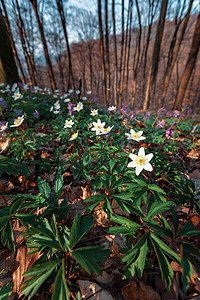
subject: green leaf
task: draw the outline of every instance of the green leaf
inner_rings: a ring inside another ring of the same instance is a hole
[[[70,296],[66,281],[65,276],[65,263],[63,258],[62,263],[62,264],[57,273],[54,284],[53,292],[51,300],[69,300],[70,298]]]
[[[170,201],[159,203],[156,201],[154,201],[153,203],[152,198],[151,198],[148,204],[147,213],[147,218],[152,218],[157,215],[165,211],[170,209],[171,207],[175,205],[174,203]]]
[[[86,200],[85,198],[84,202],[94,202],[92,201],[98,202],[103,201],[106,197],[106,195],[104,194],[95,194],[97,195],[89,196]]]
[[[25,273],[22,275],[25,277],[29,277],[33,276],[31,279],[27,280],[24,282],[24,286],[22,289],[22,294],[26,296],[30,295],[29,296],[29,299],[34,296],[34,295],[38,290],[40,287],[46,280],[51,274],[57,265],[61,263],[61,259],[57,259],[57,260],[39,264],[40,265],[35,265],[29,270]]]
[[[184,228],[181,230],[177,236],[177,237],[188,236],[192,236],[199,235],[200,233],[200,231],[196,230],[194,230],[194,226],[191,221],[192,220],[189,220]]]
[[[44,180],[42,180],[39,176],[38,179],[38,186],[39,190],[44,198],[47,199],[50,197],[51,190],[49,184]]]
[[[13,283],[5,283],[2,287],[0,291],[0,300],[7,300],[12,293],[12,289]]]
[[[2,232],[1,240],[3,245],[5,246],[5,245],[7,241],[7,245],[10,250],[14,252],[15,250],[14,237],[11,223],[10,218],[7,223]]]
[[[102,206],[102,208],[107,214],[109,218],[111,217],[112,213],[112,208],[109,201],[107,197],[106,197]]]
[[[179,224],[179,217],[175,210],[172,208],[171,211],[173,219],[173,223],[175,231],[176,235],[178,230]]]
[[[182,279],[184,291],[186,293],[189,286],[189,281],[192,280],[193,274],[193,268],[191,263],[186,252],[183,249],[181,260],[181,265],[180,265],[183,269],[182,275]]]
[[[77,214],[73,222],[70,233],[70,242],[69,244],[71,249],[73,249],[73,248],[84,235],[93,225],[93,220],[92,216],[84,217],[83,218],[81,223],[81,218],[79,214]]]
[[[153,235],[152,233],[150,238],[156,254],[156,256],[157,256],[160,268],[163,280],[165,281],[167,289],[170,290],[171,285],[174,274],[169,262],[166,257],[161,248],[160,249],[160,245],[157,242],[156,243],[154,238],[151,238]]]
[[[104,248],[104,246],[100,246],[94,247],[96,246],[93,246],[89,247],[85,247],[79,248],[72,252],[71,254],[79,263],[90,275],[92,271],[94,271],[96,275],[101,275],[101,271],[100,268],[97,263],[99,261],[105,261],[107,257],[109,257],[111,253],[111,251],[107,249],[106,251]]]
[[[137,243],[137,244],[122,257],[122,261],[125,262],[129,263],[128,264],[125,271],[123,275],[123,278],[131,277],[135,275],[136,271],[138,272],[138,275],[140,279],[142,276],[145,264],[148,247],[147,246],[147,235],[145,234]]]
[[[148,187],[149,190],[152,191],[156,192],[160,194],[165,195],[166,193],[159,187],[155,184],[149,184]]]
[[[60,194],[62,190],[63,184],[63,179],[62,170],[60,166],[57,173],[54,185],[54,192],[56,197],[58,197]]]
[[[9,216],[3,216],[5,217],[1,217],[0,220],[0,232],[4,226],[5,226],[9,219]]]

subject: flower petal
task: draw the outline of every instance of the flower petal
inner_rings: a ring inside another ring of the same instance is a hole
[[[127,167],[129,167],[133,168],[137,167],[137,166],[136,162],[132,161],[129,163],[128,163]]]
[[[149,172],[153,171],[153,168],[151,164],[149,163],[146,164],[142,167],[147,171],[151,171]]]
[[[153,157],[153,154],[151,152],[149,155],[148,153],[145,157],[148,163]]]
[[[144,147],[142,147],[139,149],[138,156],[140,156],[144,157],[145,156],[145,152]]]
[[[134,162],[137,157],[137,155],[130,153],[129,156]]]
[[[142,171],[144,166],[142,165],[138,166],[136,166],[136,175],[138,176],[141,172]]]

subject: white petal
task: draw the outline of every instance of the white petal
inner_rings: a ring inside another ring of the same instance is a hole
[[[133,168],[137,167],[137,166],[136,162],[132,161],[133,162],[128,163],[127,167],[129,167]]]
[[[153,155],[151,152],[149,155],[148,153],[145,157],[148,162],[152,159]]]
[[[138,131],[138,135],[141,136],[142,136],[143,132],[144,131]]]
[[[130,129],[130,133],[132,134],[136,133],[134,129]]]
[[[146,171],[150,171],[150,173],[153,169],[152,165],[149,163],[145,164],[143,167]]]
[[[129,156],[134,162],[137,157],[137,155],[130,153]]]
[[[145,152],[144,147],[142,147],[139,149],[138,156],[140,156],[144,157],[145,156]]]
[[[144,166],[142,165],[138,166],[136,166],[136,175],[138,176],[141,172],[142,171]]]
[[[143,140],[147,138],[145,137],[139,136],[141,137],[138,138],[138,142],[139,140]]]

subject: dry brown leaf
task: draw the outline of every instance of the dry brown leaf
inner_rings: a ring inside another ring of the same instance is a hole
[[[17,249],[17,251],[16,258],[14,262],[12,277],[13,277],[13,283],[14,283],[13,287],[13,291],[14,295],[19,296],[21,295],[20,291],[23,283],[23,275],[27,270],[29,268],[39,259],[40,255],[39,253],[35,253],[30,255],[28,255],[28,250],[26,245],[25,242]]]
[[[132,281],[132,282],[122,288],[122,293],[124,297],[125,300],[161,300],[161,299],[158,293],[153,290],[150,286],[146,286],[143,282],[139,281],[137,281],[137,283],[134,281]]]

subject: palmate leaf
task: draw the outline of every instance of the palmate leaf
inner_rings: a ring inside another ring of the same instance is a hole
[[[92,246],[90,247],[85,247],[79,248],[73,251],[71,254],[82,267],[83,267],[90,275],[92,271],[94,271],[96,275],[101,275],[101,271],[99,266],[97,263],[97,262],[102,261],[104,261],[110,256],[111,252],[109,249],[104,249],[104,246]]]
[[[0,300],[7,300],[11,294],[12,292],[12,287],[13,283],[5,283],[2,287],[0,291]]]
[[[1,239],[2,244],[5,246],[7,242],[7,244],[8,248],[12,251],[14,252],[15,251],[14,236],[11,223],[11,220],[9,219],[6,224],[2,232]]]
[[[66,273],[65,266],[65,262],[63,258],[62,260],[62,264],[59,269],[56,276],[54,284],[53,292],[51,300],[69,300],[70,298],[70,296],[66,281],[65,274]]]
[[[73,248],[83,236],[93,225],[93,220],[92,216],[84,217],[83,218],[81,223],[81,218],[79,214],[77,214],[73,222],[70,233],[70,242],[69,244],[71,249],[73,249]]]
[[[135,275],[135,274],[137,270],[139,278],[141,278],[144,268],[145,264],[148,247],[147,246],[147,235],[145,234],[137,243],[134,247],[127,252],[122,258],[123,263],[124,262],[127,262],[128,264],[123,274],[123,278],[131,277]]]
[[[45,181],[47,180],[42,180],[39,176],[38,178],[38,187],[40,192],[45,199],[48,199],[50,196],[51,190],[49,184]]]
[[[159,246],[155,241],[156,240],[151,239],[152,244],[154,248],[154,250],[158,259],[159,264],[163,280],[164,280],[167,288],[169,290],[171,286],[172,281],[174,274],[173,270],[172,269],[168,260],[165,255],[161,250]]]
[[[35,265],[29,270],[25,273],[22,275],[25,277],[32,277],[32,278],[25,281],[24,286],[22,289],[22,294],[29,297],[27,298],[30,299],[31,299],[38,290],[40,287],[51,274],[56,267],[57,265],[61,263],[61,259],[59,259],[45,263],[42,263],[38,265]]]
[[[56,198],[60,195],[63,185],[63,179],[62,170],[60,166],[58,169],[58,172],[57,172],[55,181],[54,186],[54,193]]]
[[[120,216],[116,215],[112,215],[111,217],[111,221],[123,225],[121,226],[114,226],[107,229],[107,232],[110,233],[115,234],[119,234],[121,233],[125,235],[133,235],[141,226],[141,225],[134,222],[130,220],[125,217]]]

